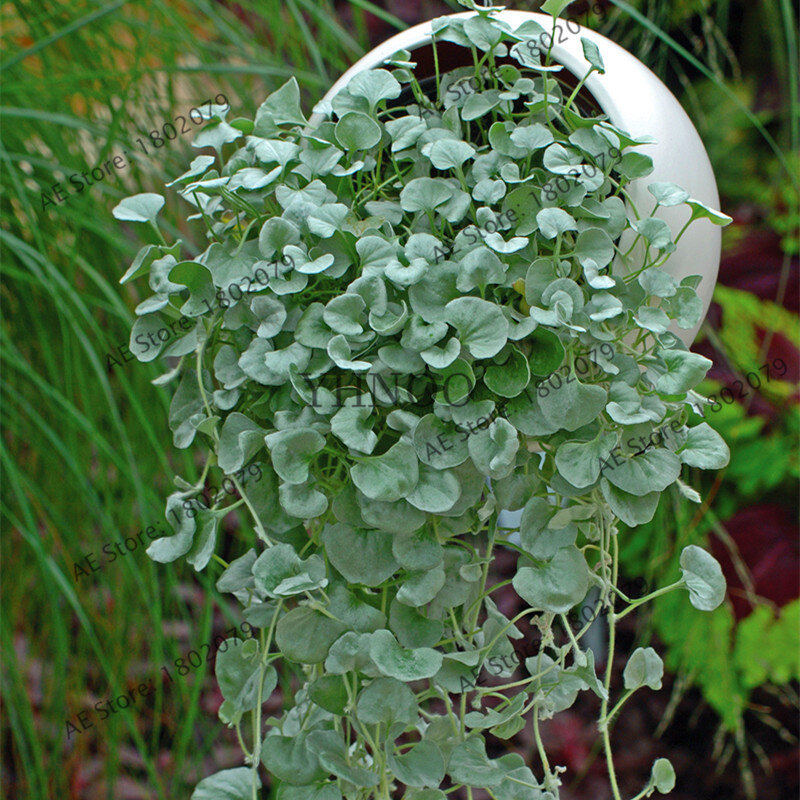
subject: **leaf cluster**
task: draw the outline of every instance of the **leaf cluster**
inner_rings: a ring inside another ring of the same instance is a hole
[[[221,519],[233,508],[247,508],[258,539],[223,572],[218,587],[235,595],[260,636],[228,651],[217,663],[223,721],[238,728],[252,714],[252,740],[244,747],[252,770],[228,770],[200,783],[194,798],[248,797],[260,762],[283,783],[282,798],[388,797],[392,785],[405,784],[408,797],[441,797],[441,781],[489,789],[495,798],[555,798],[558,769],[539,780],[517,755],[488,759],[482,732],[509,739],[531,711],[539,719],[569,707],[582,689],[609,697],[577,635],[561,646],[552,627],[596,586],[607,604],[614,605],[617,520],[633,526],[651,520],[661,493],[679,480],[683,465],[720,469],[729,459],[725,442],[706,424],[688,427],[689,409],[704,402],[694,391],[711,362],[688,351],[670,328],[692,328],[701,314],[696,275],[676,282],[664,267],[678,240],[657,213],[662,206],[686,205],[688,223],[702,217],[721,225],[728,219],[672,184],[650,183],[653,208],[637,211],[625,187],[653,171],[643,145],[602,117],[585,117],[556,78],[560,67],[528,43],[541,40],[542,26],[530,21],[513,30],[484,10],[472,17],[434,21],[434,40],[454,42],[473,51],[474,66],[437,74],[426,94],[409,53],[398,53],[385,67],[357,75],[332,102],[322,123],[308,124],[294,79],[265,100],[253,120],[233,119],[220,107],[194,144],[217,152],[199,156],[173,184],[208,229],[208,249],[190,261],[160,236],[158,195],[137,195],[115,208],[117,218],[151,224],[161,241],[143,248],[123,280],[147,276],[152,294],[139,305],[129,349],[144,361],[161,355],[178,361],[159,381],[176,384],[169,419],[175,446],[207,451],[206,469],[231,475],[240,499],[197,511],[192,502],[204,488],[179,479],[166,507],[175,534],[153,542],[148,552],[158,562],[185,558],[199,571],[214,557]],[[520,554],[513,585],[546,635],[539,653],[525,662],[527,676],[490,707],[482,686],[458,697],[463,681],[491,657],[509,655],[520,632],[492,602],[489,569],[495,545],[513,546]],[[680,562],[693,605],[710,610],[722,601],[724,582],[715,561],[695,547]],[[292,706],[263,733],[260,705],[276,685],[276,660],[292,664],[303,681]],[[660,683],[660,658],[651,650],[635,652],[625,676],[626,690]],[[136,339],[182,315],[195,322],[181,337],[145,352]],[[677,434],[642,452],[626,443],[668,424]],[[518,531],[501,527],[500,511],[522,511]],[[592,72],[604,70],[599,51],[584,47]],[[600,474],[611,451],[622,453],[622,465]],[[244,483],[244,467],[256,464],[264,478]],[[492,419],[466,438],[456,434],[480,419]],[[652,787],[671,783],[660,763]],[[453,445],[431,453],[431,441]],[[447,91],[463,82],[471,91]]]

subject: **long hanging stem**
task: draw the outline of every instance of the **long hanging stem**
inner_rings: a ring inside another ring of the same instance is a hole
[[[602,701],[600,723],[607,766],[614,800],[622,800],[616,777],[610,738],[608,710],[615,647],[616,627],[616,616],[612,599],[608,607],[608,616],[609,636],[607,660],[604,683],[605,695]],[[601,517],[601,543],[603,550],[601,557],[605,563],[606,547],[613,540],[613,550],[611,566],[611,582],[616,586],[618,573],[618,546],[615,532],[609,530],[605,519]]]

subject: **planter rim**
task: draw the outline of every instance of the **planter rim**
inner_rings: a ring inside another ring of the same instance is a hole
[[[567,29],[564,20],[558,20],[561,32],[555,36],[551,57],[581,80],[589,70],[580,41],[582,36],[597,44],[607,69],[604,74],[592,73],[584,85],[613,124],[636,138],[646,135],[654,136],[656,144],[636,147],[653,159],[653,173],[630,183],[628,192],[640,217],[648,216],[655,202],[646,186],[662,180],[675,183],[689,192],[690,196],[714,208],[719,208],[719,197],[712,167],[701,139],[689,117],[675,97],[657,76],[632,54],[605,36],[581,25],[577,33]],[[721,248],[721,230],[707,219],[699,219],[686,231],[664,268],[678,281],[689,275],[700,275],[702,279],[697,291],[703,305],[701,322],[691,329],[671,329],[688,346],[693,341],[709,307],[719,268]],[[370,51],[342,75],[315,107],[310,126],[319,125],[331,112],[331,100],[356,74],[380,66],[399,50],[413,50],[431,43],[433,19],[396,34]],[[552,16],[534,12],[505,10],[495,13],[497,18],[515,28],[527,20],[534,20],[547,30],[552,30]],[[666,221],[675,237],[690,217],[688,206],[659,208],[658,217]],[[621,241],[621,247],[629,246],[634,236],[628,231]],[[448,18],[466,18],[474,16],[474,11],[455,13]],[[632,256],[643,256],[643,245]]]

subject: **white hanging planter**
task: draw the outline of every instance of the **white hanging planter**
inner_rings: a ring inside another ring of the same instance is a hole
[[[583,36],[597,44],[605,65],[605,74],[592,73],[584,86],[613,124],[633,137],[652,136],[656,144],[642,146],[642,151],[653,159],[654,170],[650,175],[632,182],[626,189],[640,216],[649,216],[654,201],[646,187],[657,181],[673,182],[686,189],[692,197],[713,208],[720,207],[717,186],[709,159],[699,135],[681,105],[659,78],[634,56],[608,38],[581,26],[577,33],[566,28],[564,20],[559,20],[560,33],[556,34],[551,53],[553,62],[561,64],[579,80],[589,71],[580,40]],[[720,261],[721,231],[708,220],[698,220],[685,233],[663,268],[678,280],[690,275],[700,275],[702,280],[696,291],[702,302],[704,318],[710,304]],[[331,100],[357,74],[380,66],[399,50],[413,50],[430,45],[432,22],[428,21],[399,33],[372,50],[348,70],[334,85],[316,107],[310,124],[319,124],[330,112]],[[552,18],[546,15],[521,11],[501,11],[496,16],[514,28],[533,19],[548,31],[552,30]],[[658,216],[667,222],[675,238],[690,217],[690,210],[683,206],[659,208]],[[693,329],[672,329],[689,346],[699,330],[699,323]],[[620,242],[623,248],[631,243],[633,236],[629,230]],[[467,12],[452,17],[470,17],[473,13]]]

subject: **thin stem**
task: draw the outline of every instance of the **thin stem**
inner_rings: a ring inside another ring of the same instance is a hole
[[[630,696],[637,690],[635,689],[630,689],[623,695],[614,707],[608,714],[608,718],[604,721],[606,726],[610,723]]]
[[[643,597],[631,602],[630,606],[616,615],[616,619],[618,620],[622,618],[639,606],[657,597],[667,593],[683,586],[685,583],[684,579],[681,579],[668,586],[655,591]]]
[[[604,682],[605,694],[601,706],[601,724],[601,728],[606,761],[614,800],[622,800],[616,777],[611,746],[608,719],[608,708],[614,656],[616,635],[616,615],[611,602],[608,612],[609,637],[606,669]],[[617,544],[616,535],[608,529],[603,518],[601,529],[601,543],[605,545],[607,536],[614,541],[611,570],[612,574],[612,584],[616,585],[618,571]],[[601,556],[606,570],[605,558],[605,551]]]

